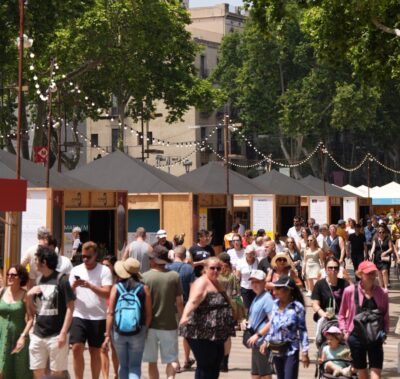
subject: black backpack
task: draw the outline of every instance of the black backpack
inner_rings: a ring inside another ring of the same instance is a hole
[[[353,321],[354,325],[353,333],[360,341],[364,345],[369,345],[377,343],[383,343],[386,337],[386,334],[384,330],[383,312],[379,309],[369,310],[362,310],[359,299],[358,288],[358,283],[355,286],[354,298],[356,306],[356,314]]]

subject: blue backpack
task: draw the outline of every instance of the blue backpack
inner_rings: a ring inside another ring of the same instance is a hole
[[[141,328],[141,323],[142,306],[137,294],[143,287],[142,283],[128,292],[122,283],[117,283],[117,289],[119,296],[115,308],[114,325],[117,332],[122,335],[134,335],[140,332]]]

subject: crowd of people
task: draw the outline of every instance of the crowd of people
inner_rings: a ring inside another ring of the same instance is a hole
[[[338,377],[380,378],[384,356],[383,345],[389,329],[389,308],[390,268],[393,261],[400,263],[400,221],[390,215],[379,218],[374,216],[365,220],[365,224],[341,220],[336,224],[319,225],[311,218],[304,222],[301,217],[294,217],[293,224],[284,239],[278,234],[269,237],[262,228],[255,233],[246,230],[238,219],[224,238],[225,251],[216,254],[212,245],[212,232],[205,230],[197,232],[197,240],[189,249],[185,248],[184,235],[177,235],[169,242],[166,230],[158,230],[154,244],[147,243],[145,228],[136,229],[136,239],[128,245],[119,261],[114,255],[99,256],[97,243],[80,241],[80,228],[74,228],[73,260],[63,257],[47,228],[38,228],[38,242],[23,254],[21,263],[8,268],[6,282],[0,293],[0,379],[27,378],[40,379],[50,375],[56,378],[68,378],[68,358],[71,351],[74,378],[83,379],[85,367],[84,351],[87,344],[90,357],[90,371],[93,379],[108,378],[112,370],[115,378],[128,379],[141,378],[142,363],[147,362],[149,379],[159,379],[158,362],[160,356],[167,378],[174,378],[177,373],[194,368],[195,379],[215,379],[222,372],[228,372],[232,338],[242,333],[243,345],[251,351],[250,374],[253,379],[270,379],[274,373],[280,379],[298,379],[300,366],[310,365],[305,296],[310,298],[316,330],[319,371]],[[179,335],[182,339],[184,362],[179,361]]]

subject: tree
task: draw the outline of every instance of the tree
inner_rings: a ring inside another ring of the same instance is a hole
[[[228,36],[221,49],[220,64],[214,74],[214,78],[232,99],[240,118],[249,132],[266,135],[276,142],[266,145],[276,158],[280,154],[275,147],[279,145],[286,162],[295,162],[310,154],[310,147],[323,139],[344,165],[354,166],[367,151],[385,150],[383,160],[394,159],[399,163],[397,149],[392,149],[392,145],[383,130],[391,131],[398,127],[396,108],[393,103],[400,84],[395,75],[388,76],[388,65],[383,65],[377,73],[372,68],[381,61],[372,62],[370,67],[358,69],[356,62],[342,46],[347,39],[340,34],[341,28],[350,33],[350,18],[341,14],[330,21],[337,26],[331,29],[321,21],[326,17],[335,15],[335,7],[355,6],[361,2],[317,1],[279,1],[260,0],[246,2],[252,4],[250,19],[242,35]],[[319,172],[316,161],[310,160],[314,174]],[[293,173],[298,177],[302,173],[298,170]],[[390,137],[397,141],[397,133]],[[382,52],[388,46],[379,48]]]
[[[164,101],[168,110],[167,122],[173,122],[180,119],[191,105],[213,109],[219,105],[219,91],[208,82],[197,77],[194,61],[198,48],[185,28],[190,21],[188,13],[181,5],[179,1],[141,0],[95,0],[88,2],[70,0],[66,2],[49,2],[43,5],[42,13],[38,15],[40,2],[30,1],[28,6],[27,29],[34,40],[35,72],[40,72],[39,88],[44,93],[49,84],[49,63],[51,58],[55,58],[60,68],[54,76],[66,118],[72,122],[75,131],[79,121],[89,117],[97,119],[103,111],[109,108],[113,99],[116,100],[120,124],[120,147],[122,147],[124,124],[125,117],[132,117],[134,121],[150,118],[155,109],[155,103],[160,100]],[[28,99],[35,101],[31,111],[37,127],[46,122],[46,105],[36,94],[36,89],[32,84]],[[34,144],[44,144],[46,139],[45,128],[39,128],[35,134]],[[64,159],[70,168],[78,162]],[[75,156],[79,156],[79,144],[76,144]],[[54,105],[57,110],[57,97]],[[8,45],[14,43],[10,38]]]

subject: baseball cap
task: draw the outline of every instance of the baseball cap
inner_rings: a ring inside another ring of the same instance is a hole
[[[282,276],[284,277],[280,277],[277,281],[273,282],[273,283],[276,288],[280,288],[284,287],[292,289],[294,289],[296,286],[295,282],[289,277],[287,276]]]
[[[342,331],[336,326],[331,326],[322,334],[325,336],[327,336],[329,334],[338,334],[342,335]]]
[[[249,281],[253,279],[260,280],[265,280],[266,276],[266,274],[261,270],[253,270],[250,275],[249,279],[248,279]]]
[[[346,224],[345,223],[345,221],[343,219],[339,219],[338,221],[338,225]]]
[[[363,261],[360,265],[359,263],[358,270],[356,271],[362,272],[366,274],[376,271],[378,271],[377,267],[373,262],[369,261]]]
[[[158,230],[156,234],[157,238],[165,238],[167,237],[167,233],[166,231],[161,229],[162,230]]]
[[[245,249],[245,254],[249,254],[250,253],[255,252],[255,245],[254,247],[251,243],[251,245],[248,245]]]

